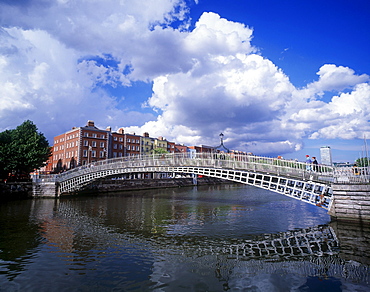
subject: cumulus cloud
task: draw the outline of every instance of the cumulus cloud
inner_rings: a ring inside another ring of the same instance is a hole
[[[216,146],[219,132],[225,133],[225,142],[231,148],[265,154],[294,152],[302,148],[302,139],[307,138],[353,139],[369,132],[369,75],[358,75],[350,68],[328,64],[319,68],[317,80],[300,89],[293,86],[285,73],[253,46],[253,30],[244,24],[228,20],[215,13],[207,12],[202,14],[191,29],[188,8],[183,0],[125,1],[39,1],[29,0],[24,3],[16,2],[0,2],[0,85],[2,89],[0,100],[0,130],[15,127],[26,119],[32,119],[49,138],[91,119],[99,126],[126,127],[126,132],[135,131],[138,135],[148,131],[151,136],[164,136],[169,140],[190,145],[204,144]],[[123,97],[116,97],[106,88],[128,88],[138,81],[153,84],[152,91],[145,104],[153,109],[153,113],[128,110]],[[331,92],[334,96],[327,100],[322,99],[325,92]]]
[[[326,64],[321,67],[317,73],[319,80],[308,85],[307,88],[313,94],[321,94],[326,91],[341,91],[352,87],[360,83],[369,82],[369,76],[365,74],[361,75],[356,75],[354,71],[347,67],[342,66],[338,66],[331,64]]]
[[[24,30],[17,28],[12,28],[1,31],[1,41],[2,53],[0,57],[0,86],[2,90],[0,106],[0,117],[2,130],[20,125],[26,119],[31,119],[50,137],[62,129],[67,130],[73,126],[73,121],[83,117],[83,121],[90,119],[92,113],[97,120],[106,120],[106,116],[115,116],[117,120],[122,115],[129,116],[139,122],[145,120],[154,119],[152,115],[139,113],[125,112],[115,107],[116,102],[114,97],[108,96],[106,92],[96,87],[98,77],[105,74],[96,72],[96,68],[85,71],[78,62],[78,52],[65,46],[46,32],[38,30]]]

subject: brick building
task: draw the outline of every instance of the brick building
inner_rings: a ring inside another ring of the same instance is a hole
[[[104,130],[99,129],[95,126],[93,121],[88,121],[86,126],[77,128],[75,127],[63,134],[54,137],[52,167],[53,171],[59,172],[63,170],[72,168],[92,162],[103,160],[109,156],[108,149],[111,137],[110,129]]]
[[[135,156],[140,155],[140,146],[141,136],[137,135],[133,133],[129,134],[124,133],[124,129],[120,128],[117,132],[113,132],[112,135],[112,141],[110,146],[109,149],[111,149],[111,153],[108,158],[113,158],[127,156]]]
[[[140,136],[133,133],[125,133],[123,128],[119,128],[117,132],[112,132],[110,126],[104,130],[96,127],[93,121],[89,120],[85,126],[81,127],[75,127],[61,135],[54,137],[54,145],[52,149],[52,158],[46,169],[54,172],[58,172],[95,162],[101,161],[110,158],[116,158],[128,156],[146,155],[150,155],[155,153],[157,149],[163,150],[170,153],[183,153],[192,152],[205,153],[203,152],[212,153],[216,150],[214,147],[202,145],[200,146],[187,146],[168,141],[164,137],[152,138],[147,132]]]

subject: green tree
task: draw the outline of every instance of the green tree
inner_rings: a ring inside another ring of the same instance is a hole
[[[365,157],[361,158],[358,158],[355,163],[356,163],[356,166],[361,167],[365,167],[370,166],[370,162],[369,158]]]
[[[11,151],[11,139],[12,131],[8,130],[5,131],[0,133],[0,178],[7,178],[9,171],[10,173],[10,168],[12,163],[11,156],[12,156]]]
[[[162,148],[155,148],[154,150],[154,154],[165,154],[169,152]]]
[[[51,149],[45,136],[41,133],[37,131],[37,128],[32,121],[27,120],[15,129],[13,130],[7,130],[4,132],[0,133],[0,165],[2,170],[1,174],[3,178],[8,174],[11,173],[16,176],[27,175],[34,170],[44,166],[51,153]]]

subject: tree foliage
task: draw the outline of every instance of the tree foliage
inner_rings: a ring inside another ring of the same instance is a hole
[[[365,157],[361,158],[358,158],[355,163],[356,163],[356,166],[361,167],[365,167],[370,166],[370,162],[369,158]]]
[[[51,149],[47,140],[43,134],[39,132],[37,128],[32,121],[27,120],[15,129],[5,131],[0,133],[0,174],[2,178],[6,178],[9,173],[16,176],[27,174],[27,175],[34,170],[44,166],[51,153]]]
[[[154,150],[154,154],[165,154],[169,152],[162,148],[155,148]]]

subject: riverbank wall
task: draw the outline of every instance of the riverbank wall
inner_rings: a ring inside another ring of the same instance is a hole
[[[12,200],[24,199],[28,199],[33,197],[33,187],[32,182],[11,182],[3,183],[5,182],[0,182],[0,199],[1,201]]]
[[[230,184],[232,182],[216,178],[204,177],[197,178],[196,183],[193,178],[189,178],[139,179],[118,179],[114,180],[110,179],[104,179],[94,182],[78,192],[73,193],[72,195],[81,194],[94,194],[114,192],[163,188],[186,187],[186,186],[203,185]],[[36,198],[54,198],[58,196],[57,191],[57,185],[53,182],[44,182],[37,184],[32,184],[32,182],[12,182],[10,183],[0,183],[0,201],[1,201]],[[62,194],[63,196],[72,194]]]
[[[126,191],[139,190],[151,189],[166,188],[174,188],[191,186],[198,185],[208,185],[225,184],[229,184],[234,183],[229,181],[217,178],[205,177],[197,178],[195,185],[193,178],[174,178],[152,179],[132,179],[118,180],[106,179],[100,180],[86,187],[83,191],[79,192],[80,193],[88,194],[91,193],[106,193]]]
[[[333,184],[332,188],[333,190],[333,200],[330,211],[327,213],[337,220],[360,223],[370,224],[370,184]]]

